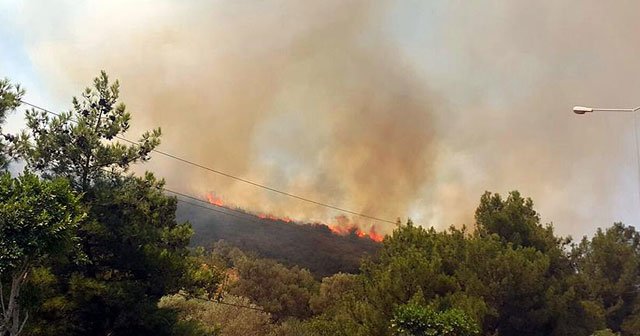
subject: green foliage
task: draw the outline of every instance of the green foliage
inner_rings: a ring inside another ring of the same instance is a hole
[[[78,230],[88,262],[80,265],[60,265],[56,270],[56,274],[63,282],[60,286],[65,302],[64,319],[48,322],[52,324],[60,323],[72,326],[68,333],[75,334],[102,334],[125,335],[134,332],[138,335],[152,334],[157,335],[169,334],[174,320],[170,312],[156,308],[157,301],[165,294],[175,292],[192,284],[194,280],[188,276],[199,273],[196,265],[189,257],[187,246],[191,232],[189,225],[176,223],[174,216],[176,200],[164,195],[160,189],[162,182],[148,174],[142,178],[112,176],[112,180],[103,180],[93,184],[88,218]],[[46,321],[50,316],[40,316]]]
[[[232,295],[247,297],[273,315],[276,320],[280,320],[290,317],[303,318],[310,317],[312,313],[309,303],[312,295],[317,291],[318,284],[309,271],[294,266],[289,268],[272,260],[259,258],[247,255],[235,248],[229,248],[223,244],[217,249],[218,253],[226,253],[220,257],[227,260],[233,268],[238,278],[230,284],[228,290]]]
[[[285,321],[279,325],[275,326],[269,336],[334,336],[349,335],[348,331],[331,321],[316,317],[303,321],[294,319],[290,319]]]
[[[540,223],[540,219],[539,215],[533,208],[533,201],[529,198],[523,198],[518,191],[514,191],[509,194],[508,199],[504,200],[499,194],[493,194],[489,192],[485,192],[482,196],[478,207],[475,214],[478,233],[484,236],[492,234],[498,235],[503,242],[513,244],[514,246],[533,247],[544,252],[556,247],[559,242],[553,235],[553,230],[551,226],[543,227]]]
[[[47,178],[65,178],[80,195],[88,216],[78,228],[79,243],[86,258],[85,263],[75,264],[61,261],[52,265],[51,272],[56,280],[50,283],[54,292],[47,296],[56,311],[42,307],[27,326],[31,334],[94,335],[168,335],[177,330],[177,316],[173,310],[157,308],[159,298],[169,293],[197,288],[199,293],[205,293],[217,279],[210,270],[204,269],[191,256],[187,248],[192,232],[189,223],[178,223],[175,218],[176,199],[165,195],[162,190],[164,182],[147,173],[143,177],[125,176],[131,163],[149,160],[149,154],[159,143],[160,129],[144,133],[138,143],[123,143],[118,141],[129,128],[131,118],[124,105],[118,102],[119,86],[117,82],[110,84],[107,75],[103,72],[95,79],[93,88],[87,88],[80,99],[73,98],[73,110],[53,117],[43,112],[31,111],[27,113],[27,130],[15,141],[16,151],[29,167]],[[47,328],[35,329],[48,324]]]
[[[499,195],[485,192],[475,213],[476,231],[452,228],[441,232],[408,224],[397,228],[381,245],[354,237],[335,237],[325,226],[294,226],[269,220],[240,230],[235,222],[217,229],[245,248],[286,263],[309,266],[318,275],[331,275],[318,283],[308,270],[253,256],[226,244],[216,244],[212,253],[187,248],[193,232],[189,224],[176,221],[177,200],[162,193],[164,182],[149,173],[139,177],[125,175],[132,163],[144,161],[159,143],[160,129],[144,133],[135,144],[121,139],[130,127],[131,117],[119,98],[119,83],[110,84],[104,71],[78,99],[74,98],[72,110],[54,117],[33,110],[27,113],[27,130],[18,138],[6,135],[0,138],[0,168],[5,169],[10,154],[24,160],[31,171],[15,179],[7,173],[0,175],[0,280],[3,305],[0,335],[19,333],[28,310],[30,314],[25,330],[28,335],[268,335],[276,336],[371,335],[637,335],[640,327],[640,231],[620,223],[576,244],[555,235],[551,225],[542,225],[531,200],[514,191],[505,199]],[[19,105],[24,91],[6,80],[0,81],[0,122]],[[377,255],[361,264],[359,274],[332,274],[339,270],[353,270],[362,257],[380,249]],[[246,242],[258,232],[266,238]],[[200,239],[223,238],[210,236],[206,230]]]
[[[212,299],[217,295],[220,283],[224,281],[226,277],[225,273],[226,269],[217,259],[210,254],[206,254],[203,248],[196,248],[187,259],[187,270],[183,280],[183,289],[190,295],[198,297],[205,297]]]
[[[41,172],[47,176],[58,176],[68,178],[76,189],[86,193],[93,184],[103,176],[105,168],[118,172],[126,171],[131,163],[149,160],[149,153],[159,145],[161,130],[157,129],[144,133],[137,143],[127,144],[111,141],[121,136],[129,130],[131,117],[124,104],[118,102],[119,94],[119,82],[110,84],[107,74],[103,71],[100,76],[95,79],[93,88],[87,88],[80,99],[73,97],[73,109],[58,116],[51,116],[43,111],[32,110],[26,114],[28,132],[24,132],[17,141],[17,150],[31,169]]]
[[[90,216],[91,221],[81,228],[82,235],[90,239],[85,247],[93,262],[86,266],[86,271],[97,277],[111,280],[120,279],[135,279],[151,281],[147,286],[160,293],[179,289],[181,276],[188,269],[185,260],[189,253],[186,247],[192,232],[189,223],[176,223],[175,218],[176,199],[165,195],[162,191],[163,181],[158,180],[148,172],[144,177],[137,178],[112,176],[110,180],[99,181],[92,193]]]
[[[22,96],[24,95],[24,90],[18,85],[12,85],[8,79],[0,79],[0,169],[5,169],[8,162],[7,144],[6,141],[12,142],[13,136],[7,134],[3,134],[1,126],[5,121],[8,113],[16,109],[21,103]]]
[[[187,299],[184,295],[177,294],[164,297],[160,300],[159,306],[163,308],[169,308],[179,311],[180,319],[186,323],[190,322],[196,324],[203,335],[235,336],[236,335],[259,336],[268,334],[272,327],[269,314],[260,310],[259,306],[252,305],[250,301],[246,298],[227,295],[223,304],[213,301],[201,298],[193,298]],[[256,309],[248,309],[239,306],[252,307]]]
[[[2,308],[0,318],[0,335],[17,335],[22,331],[29,314],[23,309],[35,305],[34,296],[27,291],[25,295],[21,295],[25,283],[30,280],[30,275],[34,267],[50,264],[53,260],[65,258],[73,253],[77,244],[76,233],[77,225],[84,217],[78,198],[69,187],[66,181],[59,179],[51,181],[42,180],[34,174],[27,172],[17,178],[13,178],[6,172],[0,175],[0,304]],[[38,278],[38,272],[34,272],[35,278]]]
[[[450,309],[439,313],[428,308],[411,304],[398,307],[391,322],[390,327],[392,335],[397,336],[470,336],[479,334],[479,329],[476,323],[463,312],[456,309]]]
[[[579,281],[589,295],[590,302],[601,308],[608,328],[615,332],[621,332],[625,335],[634,335],[640,327],[640,292],[638,288],[640,281],[640,232],[636,231],[634,227],[617,223],[604,231],[599,229],[590,241],[584,238],[580,244],[575,246],[572,252],[579,274]]]
[[[329,277],[323,278],[318,293],[312,296],[310,300],[310,305],[314,313],[319,314],[327,312],[335,308],[344,299],[353,295],[357,295],[362,291],[360,278],[358,276],[351,274],[339,273]]]
[[[384,245],[378,259],[364,264],[361,278],[364,286],[361,294],[354,296],[355,301],[344,304],[343,315],[348,311],[364,329],[364,334],[374,334],[383,335],[388,333],[388,322],[393,316],[395,307],[410,301],[423,302],[437,301],[443,310],[454,305],[460,305],[475,311],[470,312],[473,316],[481,315],[485,308],[482,300],[477,298],[473,292],[462,291],[467,285],[468,272],[464,267],[467,256],[465,232],[457,230],[439,233],[432,229],[427,230],[409,224],[396,230],[392,236],[385,240]]]
[[[5,121],[6,113],[18,107],[21,103],[21,99],[25,92],[19,85],[13,85],[9,80],[5,78],[6,79],[0,79],[0,124]]]
[[[505,202],[498,196],[484,195],[478,210],[478,232],[469,234],[465,228],[459,229],[452,228],[443,232],[414,226],[410,223],[397,229],[384,243],[377,259],[364,263],[359,278],[363,286],[352,294],[348,293],[327,308],[320,309],[326,318],[350,330],[357,335],[388,335],[388,321],[394,318],[395,308],[408,303],[431,307],[437,311],[446,311],[453,308],[458,309],[477,322],[484,334],[517,335],[587,335],[605,325],[599,317],[602,310],[589,299],[576,275],[574,264],[565,250],[568,240],[556,238],[550,228],[542,227],[530,201],[526,201],[514,192]]]
[[[70,250],[77,244],[76,237],[76,227],[84,215],[79,204],[78,198],[69,187],[65,180],[58,179],[50,181],[42,181],[34,174],[27,172],[17,178],[12,178],[9,173],[0,173],[0,274],[17,270],[41,264],[45,259],[69,254]]]

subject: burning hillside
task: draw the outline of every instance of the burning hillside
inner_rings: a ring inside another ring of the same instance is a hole
[[[281,217],[264,213],[251,213],[233,206],[222,196],[211,194],[207,199],[229,215],[180,202],[178,205],[177,216],[178,221],[189,221],[195,231],[190,245],[210,248],[218,241],[223,240],[245,251],[292,266],[296,265],[309,270],[318,278],[340,272],[357,273],[362,258],[373,257],[381,246],[379,242],[383,237],[377,234],[374,228],[366,230],[350,223],[347,219],[339,217],[329,225],[317,223],[304,223],[285,217]]]
[[[375,225],[371,225],[366,229],[360,223],[350,220],[346,215],[339,215],[334,218],[334,221],[328,224],[322,223],[313,223],[313,225],[319,225],[326,226],[333,234],[343,236],[354,235],[361,238],[367,238],[379,243],[384,239],[384,235],[377,231]],[[224,201],[222,197],[210,191],[206,196],[207,201],[214,206],[221,207],[238,211],[254,216],[262,220],[267,220],[276,222],[293,223],[302,225],[309,224],[302,221],[294,220],[286,216],[279,216],[269,213],[254,213],[236,206]]]
[[[381,242],[384,238],[384,236],[376,231],[375,225],[371,225],[368,230],[361,229],[358,225],[352,222],[346,217],[346,216],[343,215],[335,217],[335,222],[329,225],[328,226],[331,231],[336,234],[341,235],[355,234],[359,237],[366,237],[377,242]]]

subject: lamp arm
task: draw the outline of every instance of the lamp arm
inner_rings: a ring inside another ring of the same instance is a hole
[[[596,112],[635,112],[639,110],[640,110],[640,105],[639,107],[633,108],[625,108],[627,109],[621,108],[593,108],[593,111]]]

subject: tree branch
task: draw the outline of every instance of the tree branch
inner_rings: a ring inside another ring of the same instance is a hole
[[[25,317],[19,329],[15,335],[16,336],[20,335],[24,328],[29,317],[29,313],[28,312],[29,311],[25,312]]]
[[[0,302],[2,310],[2,315],[4,316],[5,312],[6,314],[6,309],[4,301],[3,291],[3,287],[1,279],[0,280]]]

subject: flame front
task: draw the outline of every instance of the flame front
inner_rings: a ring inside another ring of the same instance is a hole
[[[384,235],[377,232],[374,225],[371,226],[367,232],[360,228],[358,224],[350,222],[346,216],[342,215],[335,218],[335,223],[328,225],[329,229],[335,234],[340,235],[345,235],[354,234],[361,238],[367,237],[373,241],[380,242],[384,239]]]
[[[374,225],[372,225],[370,229],[368,234],[369,238],[377,242],[381,242],[384,238],[384,235],[381,234],[377,232]]]
[[[371,225],[366,231],[357,223],[350,221],[348,217],[343,215],[335,217],[334,223],[326,224],[330,231],[335,234],[344,236],[353,234],[361,238],[368,238],[379,243],[384,239],[384,235],[377,232],[375,225]],[[293,222],[303,223],[303,221],[296,221],[287,216],[280,217],[269,213],[252,213],[248,211],[242,210],[248,214],[252,214],[257,217],[263,220],[278,221],[289,223],[295,223]],[[232,208],[228,204],[224,202],[222,197],[218,196],[212,192],[206,193],[206,199],[210,204],[221,207]],[[236,207],[236,209],[241,210],[241,209]]]
[[[210,204],[218,206],[225,206],[225,205],[221,197],[216,196],[214,193],[207,193],[206,196],[207,199]]]

